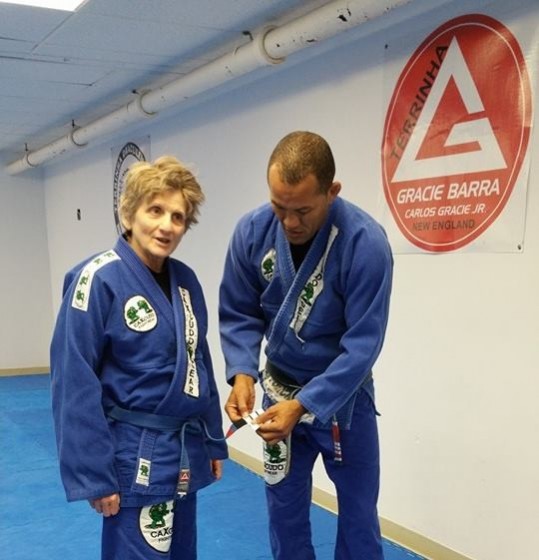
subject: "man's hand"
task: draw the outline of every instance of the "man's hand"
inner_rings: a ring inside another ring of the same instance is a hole
[[[286,438],[291,432],[303,414],[307,411],[297,399],[280,402],[270,407],[256,419],[256,423],[260,425],[257,433],[268,443],[273,445]]]
[[[255,379],[249,375],[240,373],[235,375],[233,388],[225,405],[225,410],[231,421],[235,422],[252,412],[255,400]]]
[[[119,511],[120,507],[120,497],[118,493],[112,495],[92,500],[88,500],[91,506],[96,512],[101,514],[105,517],[116,515]]]

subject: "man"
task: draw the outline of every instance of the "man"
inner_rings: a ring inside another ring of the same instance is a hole
[[[316,133],[298,131],[285,136],[277,145],[269,160],[267,174],[271,202],[249,213],[238,222],[229,247],[220,294],[220,318],[222,345],[227,365],[227,379],[233,387],[225,409],[233,423],[253,411],[262,340],[266,338],[265,353],[267,361],[259,378],[264,390],[264,413],[257,418],[258,433],[265,441],[266,492],[270,521],[270,542],[276,560],[314,560],[309,518],[313,464],[320,453],[329,477],[335,484],[339,509],[338,530],[335,557],[340,560],[354,559],[379,560],[383,558],[377,508],[379,481],[379,453],[372,369],[382,347],[387,322],[392,276],[392,255],[383,229],[365,212],[339,197],[341,183],[334,181],[335,165],[329,144]]]

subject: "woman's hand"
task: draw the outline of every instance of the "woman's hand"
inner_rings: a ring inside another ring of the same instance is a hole
[[[216,480],[220,480],[222,476],[223,468],[223,464],[222,460],[211,459],[211,470],[213,475],[215,476]]]
[[[88,500],[91,506],[97,513],[101,514],[105,517],[116,515],[119,511],[120,507],[120,495],[117,493],[108,496],[92,500]]]

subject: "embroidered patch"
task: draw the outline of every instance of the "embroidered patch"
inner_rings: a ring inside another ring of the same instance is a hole
[[[120,258],[114,250],[110,250],[97,256],[88,263],[86,264],[79,277],[72,299],[72,307],[73,307],[86,312],[88,308],[92,282],[95,274],[98,270],[107,264],[115,260],[119,260]]]
[[[139,519],[139,524],[140,530],[145,541],[154,549],[160,552],[168,552],[170,549],[173,530],[174,508],[174,503],[171,499],[170,501],[141,508]]]
[[[184,497],[188,493],[190,481],[190,469],[186,468],[182,468],[179,473],[177,485],[176,492],[180,497]]]
[[[266,281],[271,281],[274,275],[276,262],[276,252],[274,248],[270,249],[262,259],[261,266],[261,272],[263,276]]]
[[[185,336],[187,356],[187,371],[186,380],[184,388],[185,393],[195,398],[199,398],[199,379],[196,362],[196,351],[198,343],[198,328],[196,318],[193,310],[189,290],[178,286],[184,310],[185,324]]]
[[[153,329],[157,324],[157,315],[155,311],[144,297],[140,295],[137,295],[130,298],[126,303],[124,307],[124,318],[128,327],[132,330],[138,332],[146,332]]]
[[[298,335],[306,321],[319,294],[323,291],[324,283],[324,276],[325,264],[330,250],[334,241],[337,236],[339,231],[336,226],[332,226],[327,245],[325,251],[315,269],[305,285],[298,299],[293,317],[290,326],[294,331]]]
[[[151,461],[139,457],[139,462],[137,472],[136,483],[145,486],[149,486],[149,482],[151,465]]]
[[[272,485],[279,483],[285,478],[288,472],[290,461],[290,443],[291,439],[289,435],[286,441],[281,441],[273,445],[266,443],[264,445],[264,479],[267,484]]]

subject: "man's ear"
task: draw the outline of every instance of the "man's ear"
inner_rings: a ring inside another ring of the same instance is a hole
[[[340,182],[333,182],[328,191],[329,199],[330,197],[330,202],[333,202],[340,192],[342,186]]]

